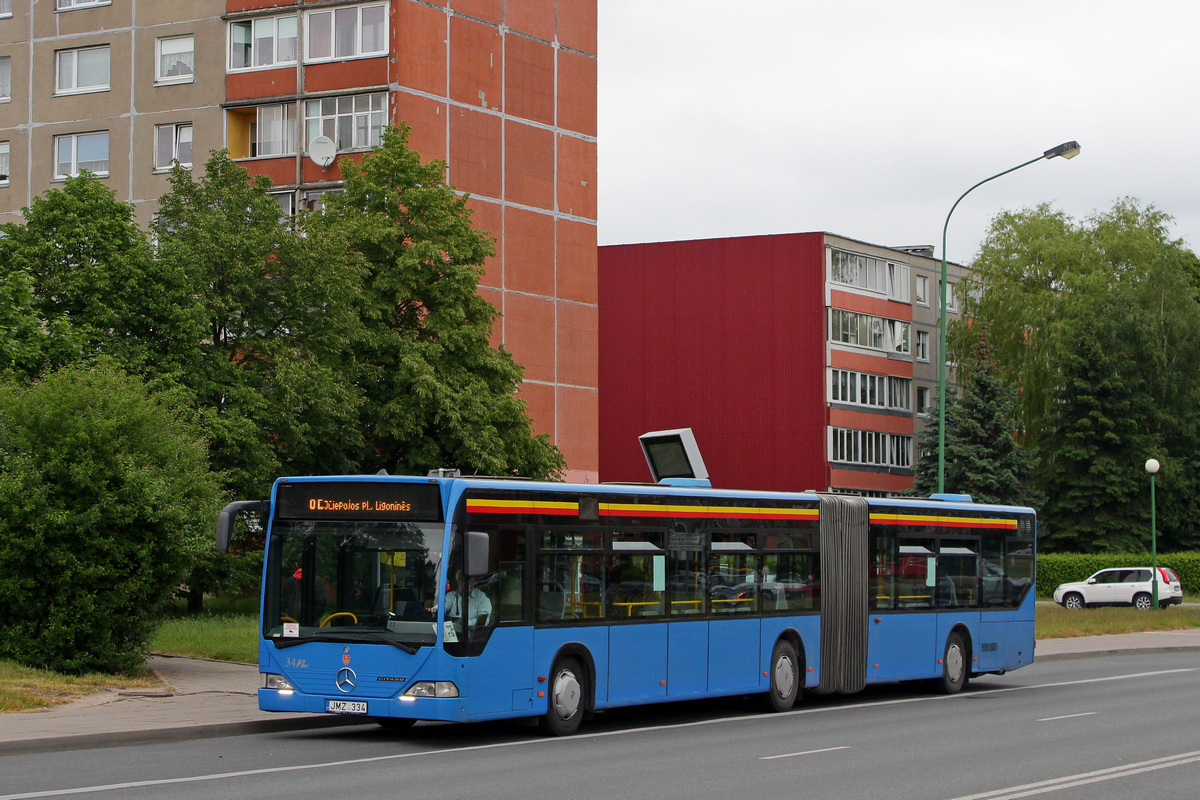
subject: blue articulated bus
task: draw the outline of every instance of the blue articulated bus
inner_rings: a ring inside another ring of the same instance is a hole
[[[267,535],[261,606],[259,706],[264,710],[362,715],[394,729],[422,720],[470,721],[534,716],[552,734],[570,734],[593,711],[636,704],[756,693],[776,712],[790,709],[803,691],[851,693],[878,682],[933,680],[944,692],[958,692],[972,676],[1020,668],[1034,660],[1034,510],[977,504],[957,495],[939,499],[865,498],[836,494],[729,491],[711,488],[706,480],[670,479],[658,484],[593,485],[439,476],[281,477],[266,501],[233,503],[220,514],[217,548],[226,548],[235,515],[248,509],[265,512]]]

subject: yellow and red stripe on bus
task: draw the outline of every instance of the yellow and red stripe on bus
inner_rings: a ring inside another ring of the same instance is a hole
[[[467,499],[467,510],[471,513],[516,514],[535,514],[565,516],[578,516],[579,503],[574,502],[486,499]]]
[[[979,528],[1009,530],[1017,530],[1017,519],[1007,518],[960,517],[925,515],[872,513],[869,520],[870,524],[885,525],[904,525],[926,527],[968,528]]]

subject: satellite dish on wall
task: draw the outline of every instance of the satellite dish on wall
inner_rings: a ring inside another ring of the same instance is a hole
[[[336,146],[334,142],[331,138],[324,136],[318,136],[311,140],[308,147],[309,158],[316,164],[324,168],[332,164],[336,155]]]

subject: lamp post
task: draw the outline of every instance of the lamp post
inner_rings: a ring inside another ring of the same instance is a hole
[[[947,328],[947,262],[946,247],[948,226],[951,217],[958,205],[969,193],[983,184],[1041,160],[1059,157],[1070,159],[1079,154],[1081,147],[1076,141],[1070,141],[1045,151],[1042,155],[978,182],[961,195],[955,202],[947,216],[944,226],[941,266],[939,335],[939,354],[940,366],[939,370],[938,435],[938,473],[937,490],[939,494],[945,492],[945,415],[947,382],[946,377],[947,357],[946,350]]]
[[[1155,490],[1155,476],[1161,466],[1158,460],[1152,458],[1146,461],[1145,468],[1150,477],[1151,519],[1152,549],[1152,563],[1151,586],[1152,608],[1159,609],[1158,576],[1156,550]]]

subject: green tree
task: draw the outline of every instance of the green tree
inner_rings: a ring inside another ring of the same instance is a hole
[[[31,666],[70,673],[131,671],[140,668],[162,607],[199,551],[210,546],[211,524],[220,502],[219,485],[208,470],[206,450],[188,416],[160,395],[152,395],[140,380],[105,366],[65,368],[27,385],[0,385],[0,503],[6,511],[0,518],[0,656]]]
[[[78,358],[94,358],[101,353],[132,372],[162,371],[173,366],[163,361],[181,342],[194,340],[200,335],[189,314],[193,307],[181,273],[168,263],[154,261],[146,235],[136,224],[132,205],[116,200],[113,190],[86,172],[38,198],[24,209],[25,224],[6,223],[0,243],[0,259],[8,273],[23,273],[30,282],[33,309],[43,321],[67,321],[82,348],[73,355]]]
[[[386,130],[381,146],[357,164],[347,158],[338,163],[345,178],[345,192],[330,199],[327,221],[343,230],[365,269],[360,331],[352,355],[358,367],[356,382],[362,392],[359,427],[365,434],[361,463],[367,469],[385,468],[397,472],[419,472],[441,466],[456,466],[468,472],[547,477],[561,472],[563,457],[545,435],[534,436],[524,402],[514,395],[523,371],[506,350],[492,346],[490,339],[498,312],[476,292],[485,259],[495,254],[492,238],[472,228],[467,200],[444,183],[445,163],[436,160],[422,165],[418,154],[407,145],[407,128]]]
[[[1032,486],[1032,458],[1018,443],[1015,419],[1016,391],[999,377],[986,331],[976,328],[976,344],[968,361],[960,363],[961,399],[949,392],[946,413],[946,491],[970,495],[975,502],[1007,504],[1035,505],[1040,498]],[[936,491],[938,434],[935,408],[918,444],[919,456],[915,471],[914,492],[925,496]]]
[[[1126,198],[1078,223],[1046,206],[996,217],[974,266],[973,291],[965,292],[964,318],[987,325],[1002,378],[1020,388],[1018,425],[1023,443],[1040,454],[1039,482],[1050,499],[1044,519],[1047,545],[1064,547],[1087,543],[1090,549],[1111,550],[1145,538],[1149,511],[1143,462],[1152,456],[1173,467],[1162,476],[1162,540],[1175,548],[1197,542],[1196,525],[1200,479],[1191,467],[1200,463],[1200,426],[1193,413],[1200,389],[1200,262],[1182,241],[1169,236],[1170,215]],[[970,344],[970,326],[959,324],[952,329],[953,353],[961,355]],[[1088,508],[1110,510],[1111,525],[1086,520]]]
[[[356,414],[359,399],[343,356],[356,329],[359,275],[346,256],[346,246],[335,229],[316,218],[281,219],[280,206],[268,195],[269,179],[253,177],[220,150],[207,161],[202,178],[178,167],[171,173],[171,191],[162,197],[154,225],[160,262],[186,276],[200,333],[180,345],[174,359],[181,365],[181,382],[193,393],[195,405],[204,412],[214,467],[225,476],[228,488],[241,497],[263,496],[275,475],[351,471],[362,440]]]
[[[1089,552],[1108,551],[1125,552],[1145,548],[1148,525],[1147,503],[1141,496],[1147,486],[1143,465],[1150,450],[1149,419],[1155,411],[1142,379],[1128,365],[1134,343],[1112,324],[1114,319],[1130,317],[1119,296],[1077,323],[1075,347],[1061,359],[1060,382],[1052,394],[1051,415],[1044,428],[1045,457],[1041,467],[1041,485],[1046,492],[1042,529],[1042,546],[1051,551]]]
[[[44,320],[34,306],[31,279],[21,268],[15,268],[5,274],[0,274],[0,376],[30,379],[53,365],[72,362],[80,358],[81,344],[65,319]],[[0,265],[12,266],[5,255],[4,239],[0,238]]]

